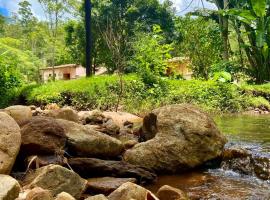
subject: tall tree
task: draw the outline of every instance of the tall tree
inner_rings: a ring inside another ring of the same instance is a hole
[[[229,59],[229,20],[228,16],[221,13],[219,13],[219,23],[221,31],[221,36],[223,44],[223,60],[228,61]],[[210,2],[215,3],[216,7],[217,5],[218,10],[228,10],[229,8],[229,0],[207,0]]]
[[[44,10],[44,12],[48,21],[48,26],[52,43],[52,59],[51,63],[53,71],[53,74],[52,79],[55,80],[55,62],[56,46],[57,38],[58,34],[59,24],[64,14],[68,12],[68,8],[69,2],[66,0],[38,0],[39,2],[42,6]]]
[[[85,55],[86,61],[86,77],[90,77],[91,76],[93,72],[92,67],[92,59],[91,55],[92,49],[92,42],[91,25],[91,8],[92,10],[91,0],[85,0],[85,22],[86,40],[86,57]]]

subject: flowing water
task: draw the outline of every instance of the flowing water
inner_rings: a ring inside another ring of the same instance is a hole
[[[207,170],[200,170],[182,175],[164,176],[159,177],[156,183],[148,187],[151,191],[156,192],[162,185],[169,185],[183,190],[187,192],[191,199],[228,200],[270,200],[270,182],[260,180],[254,177],[246,176],[230,171],[225,171],[221,169],[209,169]],[[242,115],[238,116],[226,116],[216,117],[215,120],[222,132],[227,136],[229,143],[238,144],[250,150],[255,153],[270,156],[270,115],[260,116],[253,116]]]

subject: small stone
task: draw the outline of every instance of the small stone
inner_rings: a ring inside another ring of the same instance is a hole
[[[0,175],[0,199],[3,200],[12,200],[16,199],[19,195],[21,189],[19,184],[18,181],[11,177],[7,175]]]
[[[184,194],[186,193],[180,190],[181,189],[174,188],[170,186],[166,185],[163,186],[159,189],[157,193],[157,198],[158,196],[159,200],[188,200],[188,198],[186,194]]]
[[[51,117],[58,119],[62,119],[75,122],[79,122],[79,117],[76,111],[70,108],[62,108],[60,109],[54,110],[50,110],[46,115],[46,116]]]
[[[75,200],[75,198],[69,194],[65,192],[61,192],[61,193],[57,195],[55,200]]]
[[[158,198],[156,196],[146,189],[140,186],[133,183],[127,182],[122,185],[107,197],[110,200],[131,200],[129,199],[142,200],[150,199],[153,200],[158,200]]]
[[[34,188],[30,191],[28,193],[26,197],[26,200],[53,200],[53,197],[49,190],[45,190],[39,187],[36,187]]]
[[[88,187],[89,191],[99,194],[101,194],[108,195],[119,187],[123,184],[127,182],[137,183],[135,178],[120,178],[108,177],[104,177],[102,178],[94,178],[88,179]]]
[[[109,200],[102,194],[98,195],[90,197],[89,197],[86,199],[84,200]]]

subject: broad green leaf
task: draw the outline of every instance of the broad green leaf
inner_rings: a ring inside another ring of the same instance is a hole
[[[236,17],[240,18],[238,19],[244,22],[249,24],[252,23],[253,20],[256,20],[256,16],[249,10],[243,10],[235,9],[231,9],[227,11],[227,14],[235,17]]]
[[[252,5],[253,9],[257,16],[262,17],[264,17],[266,14],[266,10],[267,0],[251,0]]]
[[[263,52],[264,59],[267,59],[269,56],[269,48],[267,44],[265,43],[263,47],[262,54]]]
[[[265,40],[265,31],[264,24],[264,20],[260,19],[262,20],[258,20],[257,28],[256,33],[256,38],[257,46],[260,48],[264,46]]]

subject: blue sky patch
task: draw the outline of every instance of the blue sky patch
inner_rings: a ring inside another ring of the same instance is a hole
[[[8,16],[9,15],[9,11],[5,8],[0,7],[0,14],[4,16]]]

